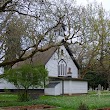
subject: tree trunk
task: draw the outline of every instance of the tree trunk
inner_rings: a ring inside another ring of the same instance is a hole
[[[25,88],[24,93],[24,100],[27,101],[29,100],[28,94],[28,90],[29,89]]]

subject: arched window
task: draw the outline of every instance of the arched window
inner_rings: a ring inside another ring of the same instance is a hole
[[[58,76],[66,76],[67,70],[67,65],[65,61],[63,60],[65,59],[61,59],[58,63]]]

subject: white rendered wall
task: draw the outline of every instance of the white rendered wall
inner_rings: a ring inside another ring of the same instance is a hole
[[[64,81],[64,94],[72,95],[73,94],[77,94],[88,93],[88,83],[85,81],[73,81],[69,80],[71,81]],[[45,95],[61,95],[62,93],[62,81],[59,81],[61,82],[54,87],[56,88],[45,88],[45,89],[44,92],[45,90]]]
[[[3,79],[0,79],[0,89],[19,89],[17,88],[11,83],[10,83]],[[40,87],[39,87],[37,89],[45,89]],[[34,87],[30,87],[29,89],[34,89],[32,88]],[[24,88],[19,88],[22,89]],[[35,89],[37,88],[34,88]]]
[[[88,85],[87,81],[65,81],[64,84],[64,93],[67,94],[72,94],[83,93],[87,93],[88,91]]]
[[[63,49],[64,55],[64,56],[59,55],[61,56],[58,58],[58,53],[57,49],[56,52],[55,52],[47,63],[45,67],[46,67],[49,72],[49,76],[52,77],[58,77],[58,62],[62,59],[64,59],[66,61],[67,65],[67,72],[69,67],[71,68],[72,76],[72,78],[78,78],[78,70],[76,66],[68,53],[64,46],[61,46],[60,48],[60,52],[62,48]]]
[[[0,89],[17,89],[14,85],[10,83],[3,79],[0,79]]]
[[[57,84],[57,86],[55,88],[55,95],[60,95],[61,93],[61,83]]]
[[[44,91],[45,95],[56,95],[54,96],[59,95],[61,95],[61,83],[58,84],[54,87],[56,88],[45,88]]]
[[[47,95],[55,95],[55,88],[45,88],[44,92],[46,96]]]

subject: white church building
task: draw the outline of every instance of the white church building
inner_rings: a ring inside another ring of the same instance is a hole
[[[79,69],[80,69],[78,64],[74,58],[71,52],[71,51],[68,46],[64,45],[60,47],[61,48],[55,49],[55,50],[52,54],[50,58],[47,62],[45,66],[48,70],[49,72],[50,81],[49,83],[45,89],[45,94],[48,95],[56,95],[67,94],[69,95],[81,93],[87,93],[88,89],[88,85],[87,81],[83,80],[79,78]],[[60,53],[60,56],[57,54]],[[52,50],[54,50],[53,48]]]
[[[78,94],[87,93],[88,91],[88,85],[87,81],[83,80],[84,79],[79,78],[79,70],[80,68],[71,51],[67,45],[65,43],[63,46],[57,47],[53,47],[48,50],[44,52],[39,52],[34,55],[33,58],[27,60],[22,62],[23,65],[23,63],[28,64],[31,60],[33,64],[41,64],[45,65],[45,69],[46,67],[48,71],[48,76],[49,80],[47,85],[45,89],[44,90],[45,95],[56,95],[69,94],[67,95]],[[13,84],[9,83],[4,80],[2,80],[0,84],[0,89],[16,89]],[[21,62],[20,62],[16,64],[16,66],[20,66],[21,64]]]
[[[45,96],[46,95],[56,95],[69,94],[67,95],[78,94],[87,93],[88,91],[88,83],[87,81],[80,78],[79,77],[79,70],[80,68],[72,53],[72,52],[68,46],[67,43],[64,42],[64,45],[57,47],[53,47],[44,52],[37,52],[32,58],[22,62],[23,63],[24,62],[25,64],[30,62],[31,60],[33,64],[40,64],[45,65],[45,69],[46,67],[48,71],[48,76],[49,80],[47,85],[44,89]],[[0,89],[5,89],[3,88],[10,89],[16,89],[13,84],[7,83],[4,79],[3,82],[0,83]],[[54,31],[58,31],[60,32],[56,32],[56,35],[60,33],[61,37],[62,36],[65,34],[63,33],[64,27],[62,26],[61,25],[60,29]],[[19,62],[15,65],[18,66],[22,63],[21,62]]]

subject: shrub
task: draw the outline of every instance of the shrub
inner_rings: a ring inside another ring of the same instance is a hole
[[[19,92],[18,95],[18,101],[24,102],[25,101],[29,101],[30,97],[29,96],[26,92]]]
[[[4,88],[4,92],[6,93],[10,93],[10,90],[6,88]]]
[[[88,106],[85,104],[81,102],[78,108],[78,110],[89,110]]]

